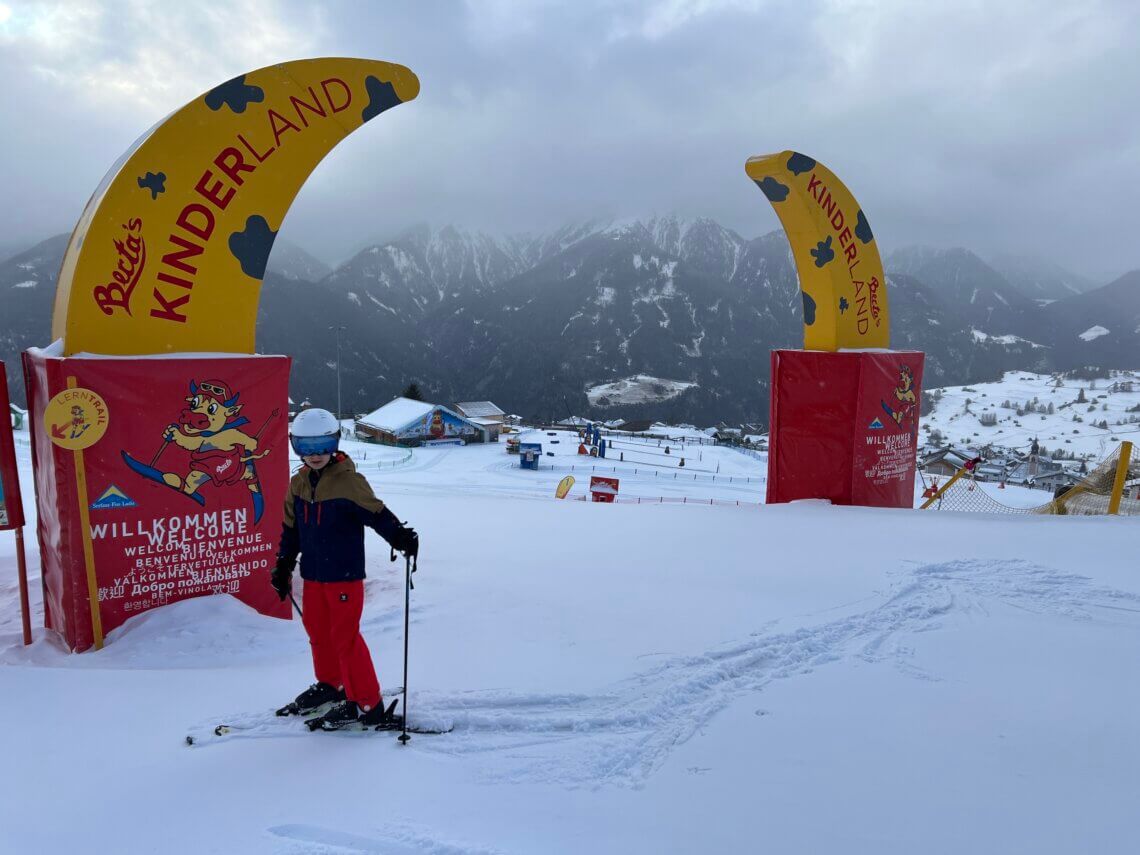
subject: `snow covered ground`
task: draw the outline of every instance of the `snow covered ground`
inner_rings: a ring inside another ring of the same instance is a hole
[[[684,470],[655,443],[626,447],[627,460],[585,463],[619,469],[622,497],[718,499],[730,504],[656,503],[604,505],[552,499],[559,478],[573,473],[578,496],[589,477],[571,436],[541,433],[543,469],[525,473],[501,446],[417,450],[406,463],[395,450],[345,443],[383,499],[420,531],[424,548],[411,612],[411,715],[456,728],[400,747],[392,734],[309,734],[293,723],[187,746],[183,737],[278,706],[312,681],[301,624],[260,617],[224,595],[185,602],[131,619],[99,653],[68,656],[38,627],[34,646],[20,646],[13,537],[0,532],[0,852],[557,853],[837,852],[850,853],[1131,853],[1140,850],[1140,729],[1140,576],[1136,568],[1137,520],[1129,518],[1013,517],[829,507],[821,502],[762,507],[764,461],[731,449],[687,446]],[[402,681],[403,575],[372,534],[364,630],[386,688]],[[18,445],[28,511],[33,512],[28,446]]]
[[[1096,462],[1110,454],[1123,439],[1140,444],[1140,371],[1116,371],[1111,378],[1092,381],[1064,379],[1059,386],[1055,376],[1016,371],[1006,373],[1000,381],[927,390],[941,395],[931,412],[923,414],[921,441],[928,440],[931,430],[937,429],[944,436],[944,442],[960,447],[979,448],[992,445],[1028,452],[1034,437],[1051,452],[1074,453]],[[997,421],[990,426],[982,422],[988,417]]]
[[[605,406],[624,404],[637,404],[666,401],[697,385],[696,383],[664,379],[642,374],[593,386],[586,390],[586,394],[591,404]]]

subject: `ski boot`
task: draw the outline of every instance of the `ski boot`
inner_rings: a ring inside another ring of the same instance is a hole
[[[345,691],[326,683],[319,682],[312,685],[292,702],[276,711],[277,716],[305,715],[316,711],[329,704],[345,701]]]

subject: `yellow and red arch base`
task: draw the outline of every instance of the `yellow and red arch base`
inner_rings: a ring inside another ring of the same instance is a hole
[[[52,320],[53,347],[25,353],[25,375],[33,427],[46,624],[60,633],[72,651],[102,646],[104,635],[136,613],[188,597],[227,592],[262,612],[288,619],[290,612],[268,586],[288,476],[288,357],[253,357],[259,289],[274,239],[300,186],[325,155],[343,138],[378,115],[418,95],[419,81],[405,66],[364,59],[325,58],[289,62],[260,69],[222,83],[176,111],[141,137],[110,170],[85,209],[72,235],[61,269]]]
[[[773,503],[809,498],[829,499],[832,503],[892,507],[912,507],[924,354],[889,351],[889,312],[886,282],[874,234],[861,207],[838,177],[815,159],[794,150],[748,159],[745,172],[764,194],[779,217],[790,242],[802,292],[805,350],[774,350],[771,361],[770,438],[767,501]]]

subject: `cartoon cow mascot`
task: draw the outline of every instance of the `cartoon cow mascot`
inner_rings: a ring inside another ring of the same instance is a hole
[[[889,404],[885,401],[881,402],[884,410],[899,428],[914,431],[918,428],[914,418],[917,402],[917,397],[914,390],[914,378],[913,371],[908,365],[902,365],[900,369],[899,380],[893,391],[894,402]]]
[[[268,450],[257,453],[258,435],[250,436],[241,429],[249,420],[240,414],[243,405],[237,403],[240,394],[233,393],[224,381],[190,382],[190,394],[177,422],[169,424],[163,434],[163,444],[149,465],[134,459],[125,451],[121,452],[125,462],[137,473],[153,481],[169,486],[204,506],[205,499],[198,490],[210,482],[219,487],[229,487],[243,483],[251,494],[255,523],[260,520],[264,507],[264,501],[254,462],[267,454]],[[189,452],[189,462],[183,474],[171,471],[163,472],[155,467],[159,458],[171,442]]]

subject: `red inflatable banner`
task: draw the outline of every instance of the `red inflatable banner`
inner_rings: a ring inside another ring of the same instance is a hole
[[[25,524],[18,475],[16,467],[7,382],[4,363],[0,362],[0,530],[19,528]]]
[[[910,351],[836,352],[781,350],[772,352],[771,420],[767,502],[775,503],[814,498],[829,499],[833,504],[912,508],[924,353]]]
[[[268,583],[282,522],[282,500],[288,483],[287,388],[290,360],[286,357],[56,357],[32,349],[24,357],[32,429],[46,626],[59,632],[73,651],[102,646],[102,637],[134,615],[184,598],[228,592],[265,615],[290,618],[289,605],[280,602]]]

